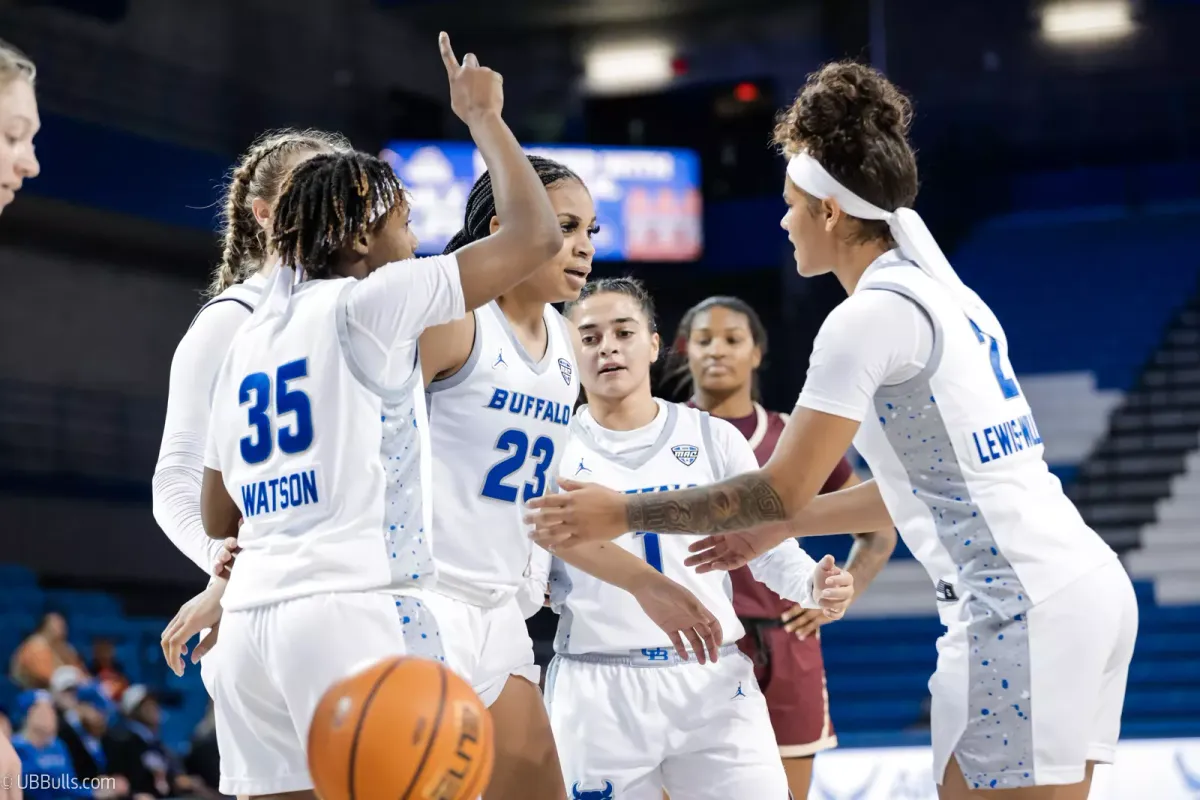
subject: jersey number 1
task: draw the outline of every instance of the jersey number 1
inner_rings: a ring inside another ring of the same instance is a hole
[[[542,496],[546,488],[546,472],[553,460],[554,444],[548,436],[537,437],[531,448],[527,434],[520,429],[507,429],[500,434],[494,449],[509,452],[509,456],[496,463],[487,473],[481,492],[482,496],[508,503],[516,503],[518,488],[505,483],[505,479],[521,468],[529,455],[536,459],[534,470],[534,482],[524,482],[523,501]]]
[[[294,426],[278,428],[277,437],[273,435],[273,421],[268,411],[272,397],[272,380],[265,371],[246,375],[239,387],[239,404],[243,406],[254,401],[248,410],[248,421],[255,434],[240,439],[240,453],[246,464],[256,464],[265,461],[271,456],[276,439],[280,450],[286,454],[295,454],[307,450],[313,443],[312,411],[310,399],[305,392],[287,386],[290,381],[307,377],[307,358],[285,363],[276,370],[275,419],[290,412],[295,415]]]
[[[1012,399],[1020,396],[1020,389],[1015,379],[1006,376],[1006,367],[1008,372],[1012,371],[1011,365],[1006,358],[1002,355],[996,338],[984,333],[974,321],[967,318],[979,342],[989,344],[989,352],[991,365],[997,381],[1005,399]]]

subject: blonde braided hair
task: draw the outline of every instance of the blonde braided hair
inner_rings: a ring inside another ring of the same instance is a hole
[[[273,204],[277,200],[293,156],[300,154],[336,152],[351,149],[348,141],[340,135],[313,130],[278,130],[261,135],[252,145],[233,172],[226,192],[226,204],[222,216],[223,253],[221,261],[214,270],[207,296],[215,296],[261,268],[268,252],[268,233],[262,229],[254,215],[253,203],[256,198]]]

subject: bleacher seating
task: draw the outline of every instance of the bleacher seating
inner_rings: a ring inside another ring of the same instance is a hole
[[[119,598],[106,592],[40,588],[34,573],[19,565],[0,565],[0,655],[6,676],[0,680],[0,710],[9,710],[19,689],[6,675],[11,653],[35,627],[44,612],[53,611],[62,612],[68,623],[70,641],[85,661],[90,662],[94,637],[106,638],[114,641],[117,659],[131,683],[144,683],[157,693],[163,707],[162,738],[167,745],[182,753],[187,752],[192,732],[207,708],[208,698],[197,667],[189,667],[182,678],[177,678],[166,667],[159,644],[160,635],[168,621],[164,619],[138,617],[125,614]]]
[[[1139,546],[1144,528],[1159,519],[1160,503],[1171,496],[1173,479],[1185,471],[1188,453],[1196,451],[1200,437],[1200,295],[1196,295],[1174,318],[1136,385],[1112,417],[1106,437],[1082,466],[1071,494],[1087,520],[1120,550]],[[1186,503],[1180,510],[1185,522],[1189,513]]]

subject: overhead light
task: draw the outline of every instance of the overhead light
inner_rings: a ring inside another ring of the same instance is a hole
[[[1089,0],[1051,3],[1044,7],[1042,14],[1042,33],[1048,41],[1059,43],[1076,43],[1100,41],[1123,37],[1134,31],[1134,25],[1129,0]]]
[[[647,42],[597,46],[585,55],[585,84],[589,91],[600,94],[631,93],[659,88],[669,83],[675,75],[674,54],[672,47],[666,42]]]
[[[742,103],[751,103],[759,100],[761,95],[758,87],[754,83],[748,82],[740,82],[734,88],[733,93],[735,98]]]

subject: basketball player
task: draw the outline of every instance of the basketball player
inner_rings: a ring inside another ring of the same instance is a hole
[[[765,696],[791,791],[795,798],[808,798],[815,754],[838,745],[830,715],[819,629],[830,618],[816,609],[805,609],[784,600],[757,580],[743,567],[731,572],[734,608],[748,633],[738,644],[756,663],[756,676]],[[673,355],[684,356],[675,372],[694,388],[689,404],[730,422],[749,442],[759,465],[768,462],[789,415],[766,410],[758,402],[758,370],[768,352],[767,330],[753,307],[736,297],[710,297],[688,310],[680,322]],[[855,596],[861,595],[890,557],[897,541],[894,527],[858,535],[844,568],[855,578]],[[824,493],[860,484],[846,458],[841,459],[820,490]]]
[[[178,346],[172,361],[166,417],[160,452],[152,482],[153,510],[156,521],[174,545],[206,573],[210,572],[223,546],[205,535],[201,519],[200,492],[211,395],[216,376],[235,333],[254,310],[275,260],[268,238],[273,208],[285,179],[296,165],[317,154],[349,150],[349,143],[339,136],[318,131],[280,130],[263,135],[249,148],[232,175],[223,212],[224,244],[222,258],[208,291],[209,301],[200,309]],[[182,652],[192,635],[218,623],[225,580],[214,578],[207,588],[184,606],[164,631],[161,642],[168,663],[176,674],[183,674]],[[191,654],[193,663],[201,662],[201,675],[211,695],[215,656],[205,657],[217,639],[206,633]]]
[[[419,594],[448,635],[441,640],[449,666],[467,679],[491,711],[495,726],[496,764],[485,797],[489,800],[557,800],[564,795],[562,773],[538,683],[540,676],[524,619],[543,607],[545,580],[530,580],[532,545],[520,521],[519,504],[544,492],[558,471],[580,385],[573,328],[550,304],[577,299],[590,273],[596,223],[593,199],[581,179],[564,165],[533,155],[529,159],[549,195],[563,235],[563,248],[521,284],[459,320],[427,330],[420,339],[421,361],[427,382],[434,485],[433,515],[438,581],[433,589]],[[463,228],[447,246],[447,255],[503,230],[505,222],[498,216],[490,173],[482,175],[469,193]],[[634,576],[643,564],[632,558],[615,566],[619,582]],[[634,591],[644,606],[661,608],[661,603],[639,583]],[[704,624],[697,618],[689,626],[674,620],[671,632]],[[683,605],[701,609],[695,597],[683,597]],[[581,568],[596,568],[584,558]]]
[[[498,211],[507,221],[504,229],[449,256],[417,260],[405,194],[393,170],[375,157],[349,152],[316,155],[295,168],[285,183],[271,225],[280,262],[254,313],[232,342],[214,389],[202,500],[203,524],[210,538],[236,537],[242,547],[223,598],[221,667],[214,677],[222,793],[257,795],[312,792],[305,757],[307,733],[317,701],[332,683],[367,663],[397,654],[439,655],[436,621],[421,604],[402,595],[434,577],[429,538],[429,468],[424,398],[416,339],[426,327],[460,318],[520,281],[559,250],[563,238],[545,191],[501,116],[501,78],[468,54],[459,66],[444,33],[439,41],[451,88],[452,109],[467,124],[496,182]]]
[[[34,178],[40,173],[40,166],[34,150],[34,139],[40,127],[40,120],[34,88],[37,68],[22,52],[0,39],[0,130],[3,134],[0,144],[0,213],[13,201],[24,180]]]
[[[1112,550],[1086,525],[1045,464],[1043,441],[1009,361],[1005,334],[994,314],[958,277],[912,206],[918,185],[915,157],[906,137],[911,105],[883,75],[858,63],[831,63],[814,74],[776,127],[776,138],[789,154],[782,225],[788,232],[801,276],[833,272],[850,296],[824,322],[815,344],[807,381],[775,453],[763,469],[698,489],[627,497],[592,486],[536,500],[542,542],[555,547],[570,546],[572,539],[610,539],[630,528],[665,533],[728,532],[798,515],[794,524],[713,540],[719,551],[698,561],[728,567],[791,534],[878,530],[891,518],[934,582],[946,633],[940,638],[938,668],[930,682],[934,767],[942,800],[989,796],[992,789],[1016,800],[1082,800],[1089,793],[1093,764],[1114,759],[1128,667],[1136,636],[1137,608],[1131,583]],[[876,479],[814,500],[821,484],[853,439]]]
[[[743,635],[721,575],[695,575],[683,568],[687,539],[661,540],[656,536],[629,532],[607,547],[642,556],[653,569],[687,585],[717,615],[726,637],[715,664],[684,663],[667,647],[668,639],[622,591],[569,565],[555,564],[551,580],[551,599],[562,615],[546,686],[546,700],[562,759],[563,774],[574,798],[609,796],[635,800],[660,800],[664,789],[674,798],[786,798],[788,789],[765,701],[754,676],[753,664],[734,644]],[[653,398],[649,371],[659,352],[652,300],[638,282],[625,278],[591,282],[566,312],[581,334],[580,374],[589,402],[576,415],[560,473],[629,493],[653,493],[673,486],[702,484],[758,468],[751,447],[732,425],[695,409]],[[819,566],[790,539],[749,564],[755,575],[787,597],[837,618],[853,594],[853,579],[826,558]]]
[[[5,135],[0,138],[0,213],[13,200],[23,181],[37,176],[40,167],[34,151],[33,140],[40,126],[34,86],[36,71],[34,64],[17,49],[0,39],[0,129]],[[20,760],[7,737],[0,731],[0,790],[0,800],[20,800],[22,796]]]

